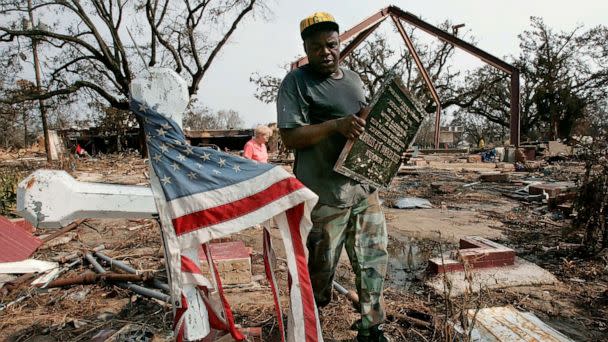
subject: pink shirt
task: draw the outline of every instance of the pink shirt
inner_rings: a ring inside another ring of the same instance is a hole
[[[259,144],[253,139],[252,139],[246,143],[244,147],[244,151],[243,156],[246,158],[258,161],[258,162],[267,163],[268,161],[268,156],[267,149],[265,144]]]

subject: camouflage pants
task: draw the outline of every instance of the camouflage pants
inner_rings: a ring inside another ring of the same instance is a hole
[[[306,242],[309,252],[309,271],[317,305],[321,307],[327,305],[331,301],[332,286],[335,270],[344,245],[356,277],[356,285],[361,307],[361,324],[360,329],[367,329],[372,326],[383,322],[385,318],[383,297],[382,293],[388,258],[387,249],[387,233],[385,219],[376,192],[352,207],[344,208],[339,208],[326,205],[317,205],[312,212],[313,227]]]

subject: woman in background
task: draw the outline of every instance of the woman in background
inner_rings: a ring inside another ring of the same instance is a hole
[[[273,132],[268,126],[260,125],[255,128],[254,133],[254,137],[249,141],[245,144],[244,148],[243,157],[257,161],[263,163],[268,163],[268,154],[266,145]]]

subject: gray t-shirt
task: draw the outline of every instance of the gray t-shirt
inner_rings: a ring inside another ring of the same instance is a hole
[[[290,72],[283,80],[279,89],[277,102],[278,128],[294,128],[302,126],[318,124],[330,120],[357,113],[365,104],[365,96],[362,82],[357,74],[347,69],[342,69],[344,76],[340,79],[326,78],[316,74],[306,65]],[[319,196],[319,203],[339,207],[346,207],[354,205],[368,196],[374,190],[332,170],[346,142],[346,138],[340,134],[336,133],[309,147],[296,150],[294,172],[297,178]]]

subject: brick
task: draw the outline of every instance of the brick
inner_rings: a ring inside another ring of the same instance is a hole
[[[548,201],[548,204],[551,209],[559,208],[558,207],[560,204],[568,202],[572,202],[576,199],[578,194],[575,192],[569,192],[567,193],[560,193],[558,194],[554,197],[550,197]]]
[[[467,237],[463,237],[465,238],[461,238],[459,242],[459,249],[475,248],[479,248],[484,246],[475,240],[470,239]]]
[[[462,264],[456,260],[448,259],[444,259],[443,262],[441,258],[434,258],[429,260],[428,271],[432,274],[436,274],[450,272],[461,271],[464,269]]]
[[[428,270],[434,274],[464,270],[464,264],[473,269],[510,266],[514,264],[516,255],[514,250],[490,240],[476,236],[468,236],[460,239],[459,244],[459,250],[453,251],[442,262],[441,258],[430,259]]]
[[[556,206],[558,210],[560,210],[563,214],[566,217],[571,215],[573,211],[573,208],[572,203],[562,203],[564,204],[559,204]]]
[[[470,163],[481,163],[481,155],[469,155],[467,158],[467,162]]]
[[[222,282],[222,284],[227,285],[241,284],[250,283],[252,275],[251,268],[251,261],[250,257],[251,251],[242,241],[228,241],[230,242],[211,243],[209,247]],[[209,276],[210,272],[205,254],[201,248],[199,251],[199,257],[201,260],[201,270],[205,276]]]
[[[483,174],[480,176],[480,180],[486,182],[494,182],[498,183],[503,182],[508,182],[509,180],[509,174],[505,173],[486,173],[488,174]]]

